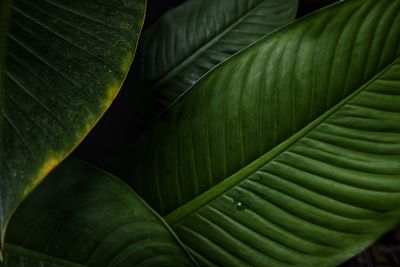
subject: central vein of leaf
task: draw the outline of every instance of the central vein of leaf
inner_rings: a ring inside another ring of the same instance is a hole
[[[259,158],[238,171],[215,186],[184,205],[178,208],[166,216],[165,219],[170,225],[174,225],[183,219],[215,199],[233,187],[263,166],[285,151],[333,114],[358,95],[373,82],[393,66],[400,63],[400,58],[396,58],[394,61],[363,85],[326,112],[310,123],[301,130]]]

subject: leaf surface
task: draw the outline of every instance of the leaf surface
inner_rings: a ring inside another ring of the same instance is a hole
[[[17,206],[48,173],[73,150],[95,124],[111,103],[122,83],[134,55],[138,36],[143,23],[145,0],[135,0],[131,1],[119,0],[106,1],[98,0],[81,1],[75,0],[41,0],[35,1],[17,0],[13,2],[8,41],[5,89],[4,125],[3,129],[4,159],[0,183],[2,210],[0,214],[0,228],[3,237],[10,216]]]
[[[43,266],[47,267],[54,266],[76,267],[81,266],[91,266],[96,267],[109,266],[192,266],[191,260],[174,235],[162,219],[126,185],[116,178],[110,175],[74,159],[69,159],[53,171],[43,182],[20,206],[12,218],[6,238],[6,266],[14,267],[19,266]]]
[[[224,0],[220,1],[208,0],[192,0],[184,3],[166,14],[154,25],[144,32],[138,47],[138,70],[144,85],[148,86],[155,105],[154,110],[156,114],[164,110],[183,94],[203,75],[218,64],[240,50],[269,33],[294,20],[298,4],[298,0]]]
[[[167,220],[201,263],[211,266],[287,266],[335,266],[363,250],[384,233],[400,223],[400,59],[393,64],[365,87],[349,96],[344,101],[270,152],[186,205],[169,215]]]
[[[177,209],[166,217],[183,241],[204,265],[231,266],[274,266],[296,265],[301,266],[334,266],[362,250],[382,234],[399,222],[400,184],[400,1],[348,0],[321,10],[261,40],[220,65],[200,80],[186,95],[146,130],[136,144],[123,174],[139,194],[161,213],[165,214]]]

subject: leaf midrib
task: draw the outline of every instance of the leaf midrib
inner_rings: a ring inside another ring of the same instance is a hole
[[[177,224],[177,223],[217,198],[222,194],[229,190],[244,180],[250,175],[266,164],[271,161],[289,148],[328,118],[358,95],[379,77],[392,67],[400,62],[400,58],[398,55],[395,59],[379,72],[367,81],[357,89],[323,114],[296,133],[269,151],[224,180],[190,201],[165,216],[165,220],[171,225]]]

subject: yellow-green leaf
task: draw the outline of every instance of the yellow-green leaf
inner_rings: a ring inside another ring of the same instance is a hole
[[[4,159],[2,163],[0,186],[0,200],[2,207],[0,214],[0,230],[3,236],[9,218],[18,205],[41,181],[49,172],[73,150],[99,119],[111,103],[121,86],[134,55],[138,38],[143,22],[146,0],[39,0],[35,1],[17,0],[13,2],[8,38],[7,61],[5,76],[4,119],[2,130]]]

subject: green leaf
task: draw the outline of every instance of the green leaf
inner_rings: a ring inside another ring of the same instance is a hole
[[[197,83],[190,92],[149,127],[137,142],[121,175],[130,182],[138,193],[162,214],[172,212],[167,219],[196,257],[206,265],[231,266],[284,266],[288,265],[311,266],[334,266],[360,251],[400,221],[400,0],[348,0],[313,14],[263,39],[221,64]]]
[[[77,0],[40,0],[36,1],[14,0],[8,40],[5,93],[3,138],[5,159],[3,165],[0,186],[2,210],[0,214],[0,229],[3,237],[10,216],[18,205],[47,174],[76,147],[109,106],[121,86],[134,55],[138,36],[142,26],[145,6],[145,0],[114,0],[110,1],[96,0],[83,1]]]
[[[321,117],[265,155],[186,205],[166,217],[177,233],[201,262],[227,266],[262,266],[266,263],[270,266],[335,266],[363,250],[382,234],[400,222],[400,59],[383,71],[371,82],[354,93]]]
[[[138,69],[143,83],[148,87],[154,102],[154,110],[156,114],[163,111],[188,90],[188,88],[207,72],[221,62],[240,50],[274,30],[294,20],[299,0],[224,0],[220,1],[210,0],[192,0],[184,3],[166,14],[154,25],[144,32],[138,47]]]
[[[6,240],[6,266],[14,267],[19,266],[48,266],[91,266],[95,267],[110,266],[192,266],[191,260],[179,242],[162,219],[126,185],[116,178],[95,168],[73,159],[69,159],[53,171],[42,183],[18,208],[11,220]]]

